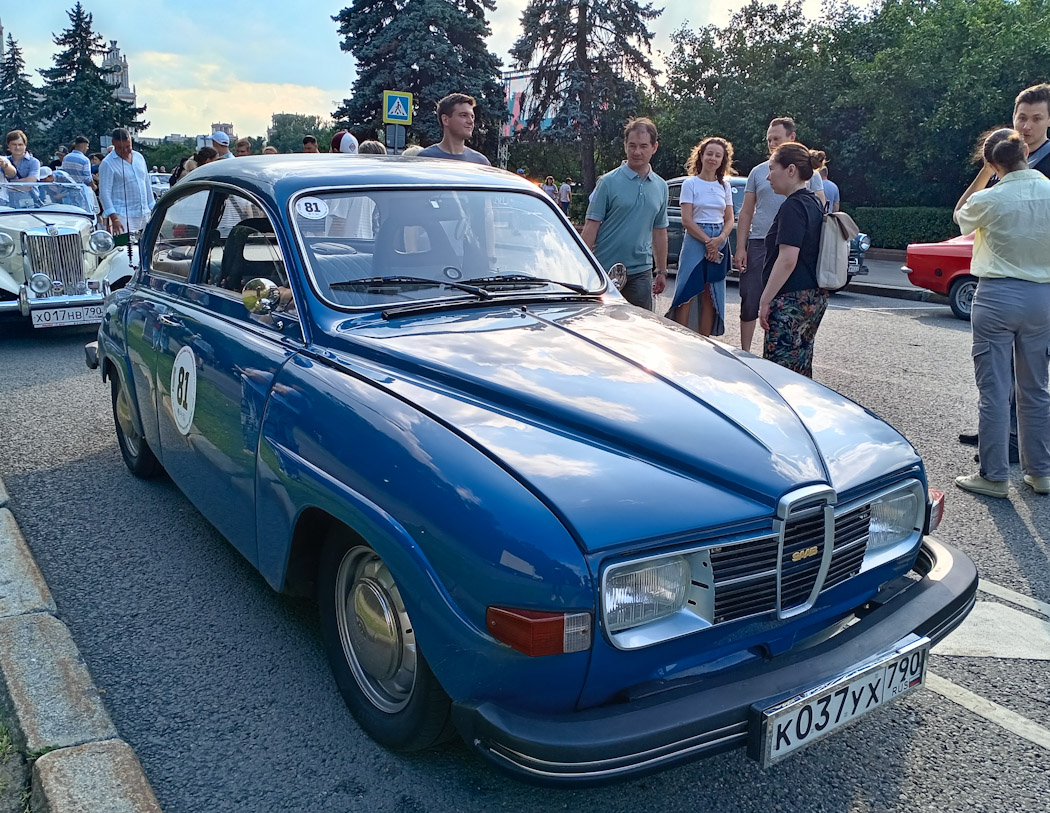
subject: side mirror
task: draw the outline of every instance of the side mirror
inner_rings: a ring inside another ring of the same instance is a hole
[[[608,274],[618,291],[622,290],[627,280],[627,271],[625,265],[618,262],[609,269]]]
[[[245,285],[242,291],[242,301],[247,310],[254,314],[268,314],[280,303],[280,290],[275,283],[265,278],[254,278]]]

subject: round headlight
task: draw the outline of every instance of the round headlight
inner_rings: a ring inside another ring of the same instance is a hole
[[[29,287],[35,294],[42,295],[48,293],[52,287],[52,280],[46,275],[42,273],[34,273],[29,280]]]
[[[88,248],[92,253],[100,256],[108,253],[114,249],[115,245],[113,236],[109,232],[102,230],[97,230],[90,235],[88,242]]]
[[[609,269],[608,274],[613,283],[618,290],[622,290],[627,280],[627,271],[624,263],[616,263]]]
[[[15,244],[13,239],[8,234],[0,233],[0,259],[5,259],[13,255],[15,250]]]
[[[858,234],[858,242],[859,248],[862,252],[866,252],[870,248],[871,244],[869,236],[863,233]]]

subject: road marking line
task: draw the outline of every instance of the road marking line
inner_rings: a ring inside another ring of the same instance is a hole
[[[954,631],[935,646],[933,650],[937,655],[1009,659],[1038,660],[1050,662],[1050,622],[1029,614],[1022,609],[998,601],[978,600],[969,615]]]
[[[846,305],[830,304],[828,308],[835,309],[872,312],[902,311],[923,310],[930,310],[936,308],[941,308],[945,307],[935,303],[928,305],[905,306],[899,307],[861,307]]]
[[[1042,602],[1023,594],[982,579],[978,584],[978,589],[982,592],[989,594],[1013,604],[1036,612],[1050,619],[1050,604]]]
[[[977,695],[945,678],[931,672],[927,674],[926,686],[933,691],[989,721],[1045,749],[1050,751],[1050,731],[1034,722],[1002,706]]]

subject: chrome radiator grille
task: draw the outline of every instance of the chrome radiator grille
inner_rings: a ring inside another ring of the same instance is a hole
[[[64,294],[85,294],[87,290],[84,274],[83,251],[82,239],[79,233],[54,235],[26,235],[26,249],[32,271],[46,274],[54,281],[61,282]]]
[[[789,609],[803,604],[809,596],[819,574],[824,542],[823,514],[818,510],[791,517],[785,530],[783,553],[776,535],[712,549],[710,555],[714,581],[714,623],[722,623],[777,610],[777,585],[779,573],[781,596],[779,609]],[[834,546],[829,568],[821,590],[829,589],[858,574],[867,548],[870,505],[864,504],[835,517]],[[792,560],[796,553],[810,550],[815,547],[817,552],[797,561]]]

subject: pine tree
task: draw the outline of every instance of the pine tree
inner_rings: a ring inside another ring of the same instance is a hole
[[[356,0],[332,19],[338,23],[342,49],[352,54],[358,66],[352,94],[334,114],[336,119],[347,122],[350,130],[369,137],[382,128],[382,90],[399,90],[413,93],[414,110],[412,131],[425,145],[441,140],[441,128],[434,112],[437,100],[452,92],[468,93],[477,100],[474,146],[495,158],[498,130],[506,116],[499,59],[486,48],[485,39],[490,33],[485,12],[495,9],[495,0]]]
[[[82,134],[94,141],[118,126],[138,131],[149,126],[138,118],[147,108],[134,106],[115,97],[101,67],[94,60],[105,52],[103,37],[92,30],[93,18],[78,1],[68,13],[71,26],[53,38],[60,51],[54,57],[54,68],[39,71],[44,79],[42,117],[47,123],[45,145],[52,149],[57,145],[70,143],[75,136]]]
[[[8,34],[4,58],[0,65],[0,135],[15,129],[21,129],[31,141],[36,134],[37,112],[40,102],[39,93],[29,81],[29,76],[24,72],[25,65],[22,51],[16,40]]]
[[[596,137],[600,122],[610,109],[621,107],[623,94],[643,80],[650,80],[656,75],[650,59],[652,35],[646,24],[661,14],[652,4],[631,0],[531,0],[521,16],[522,33],[510,52],[516,68],[533,72],[523,105],[531,114],[525,137],[549,137],[580,141],[583,188],[588,192],[593,189],[596,179],[594,154]],[[546,133],[539,131],[539,122],[547,117],[548,111],[554,112],[554,129]]]

